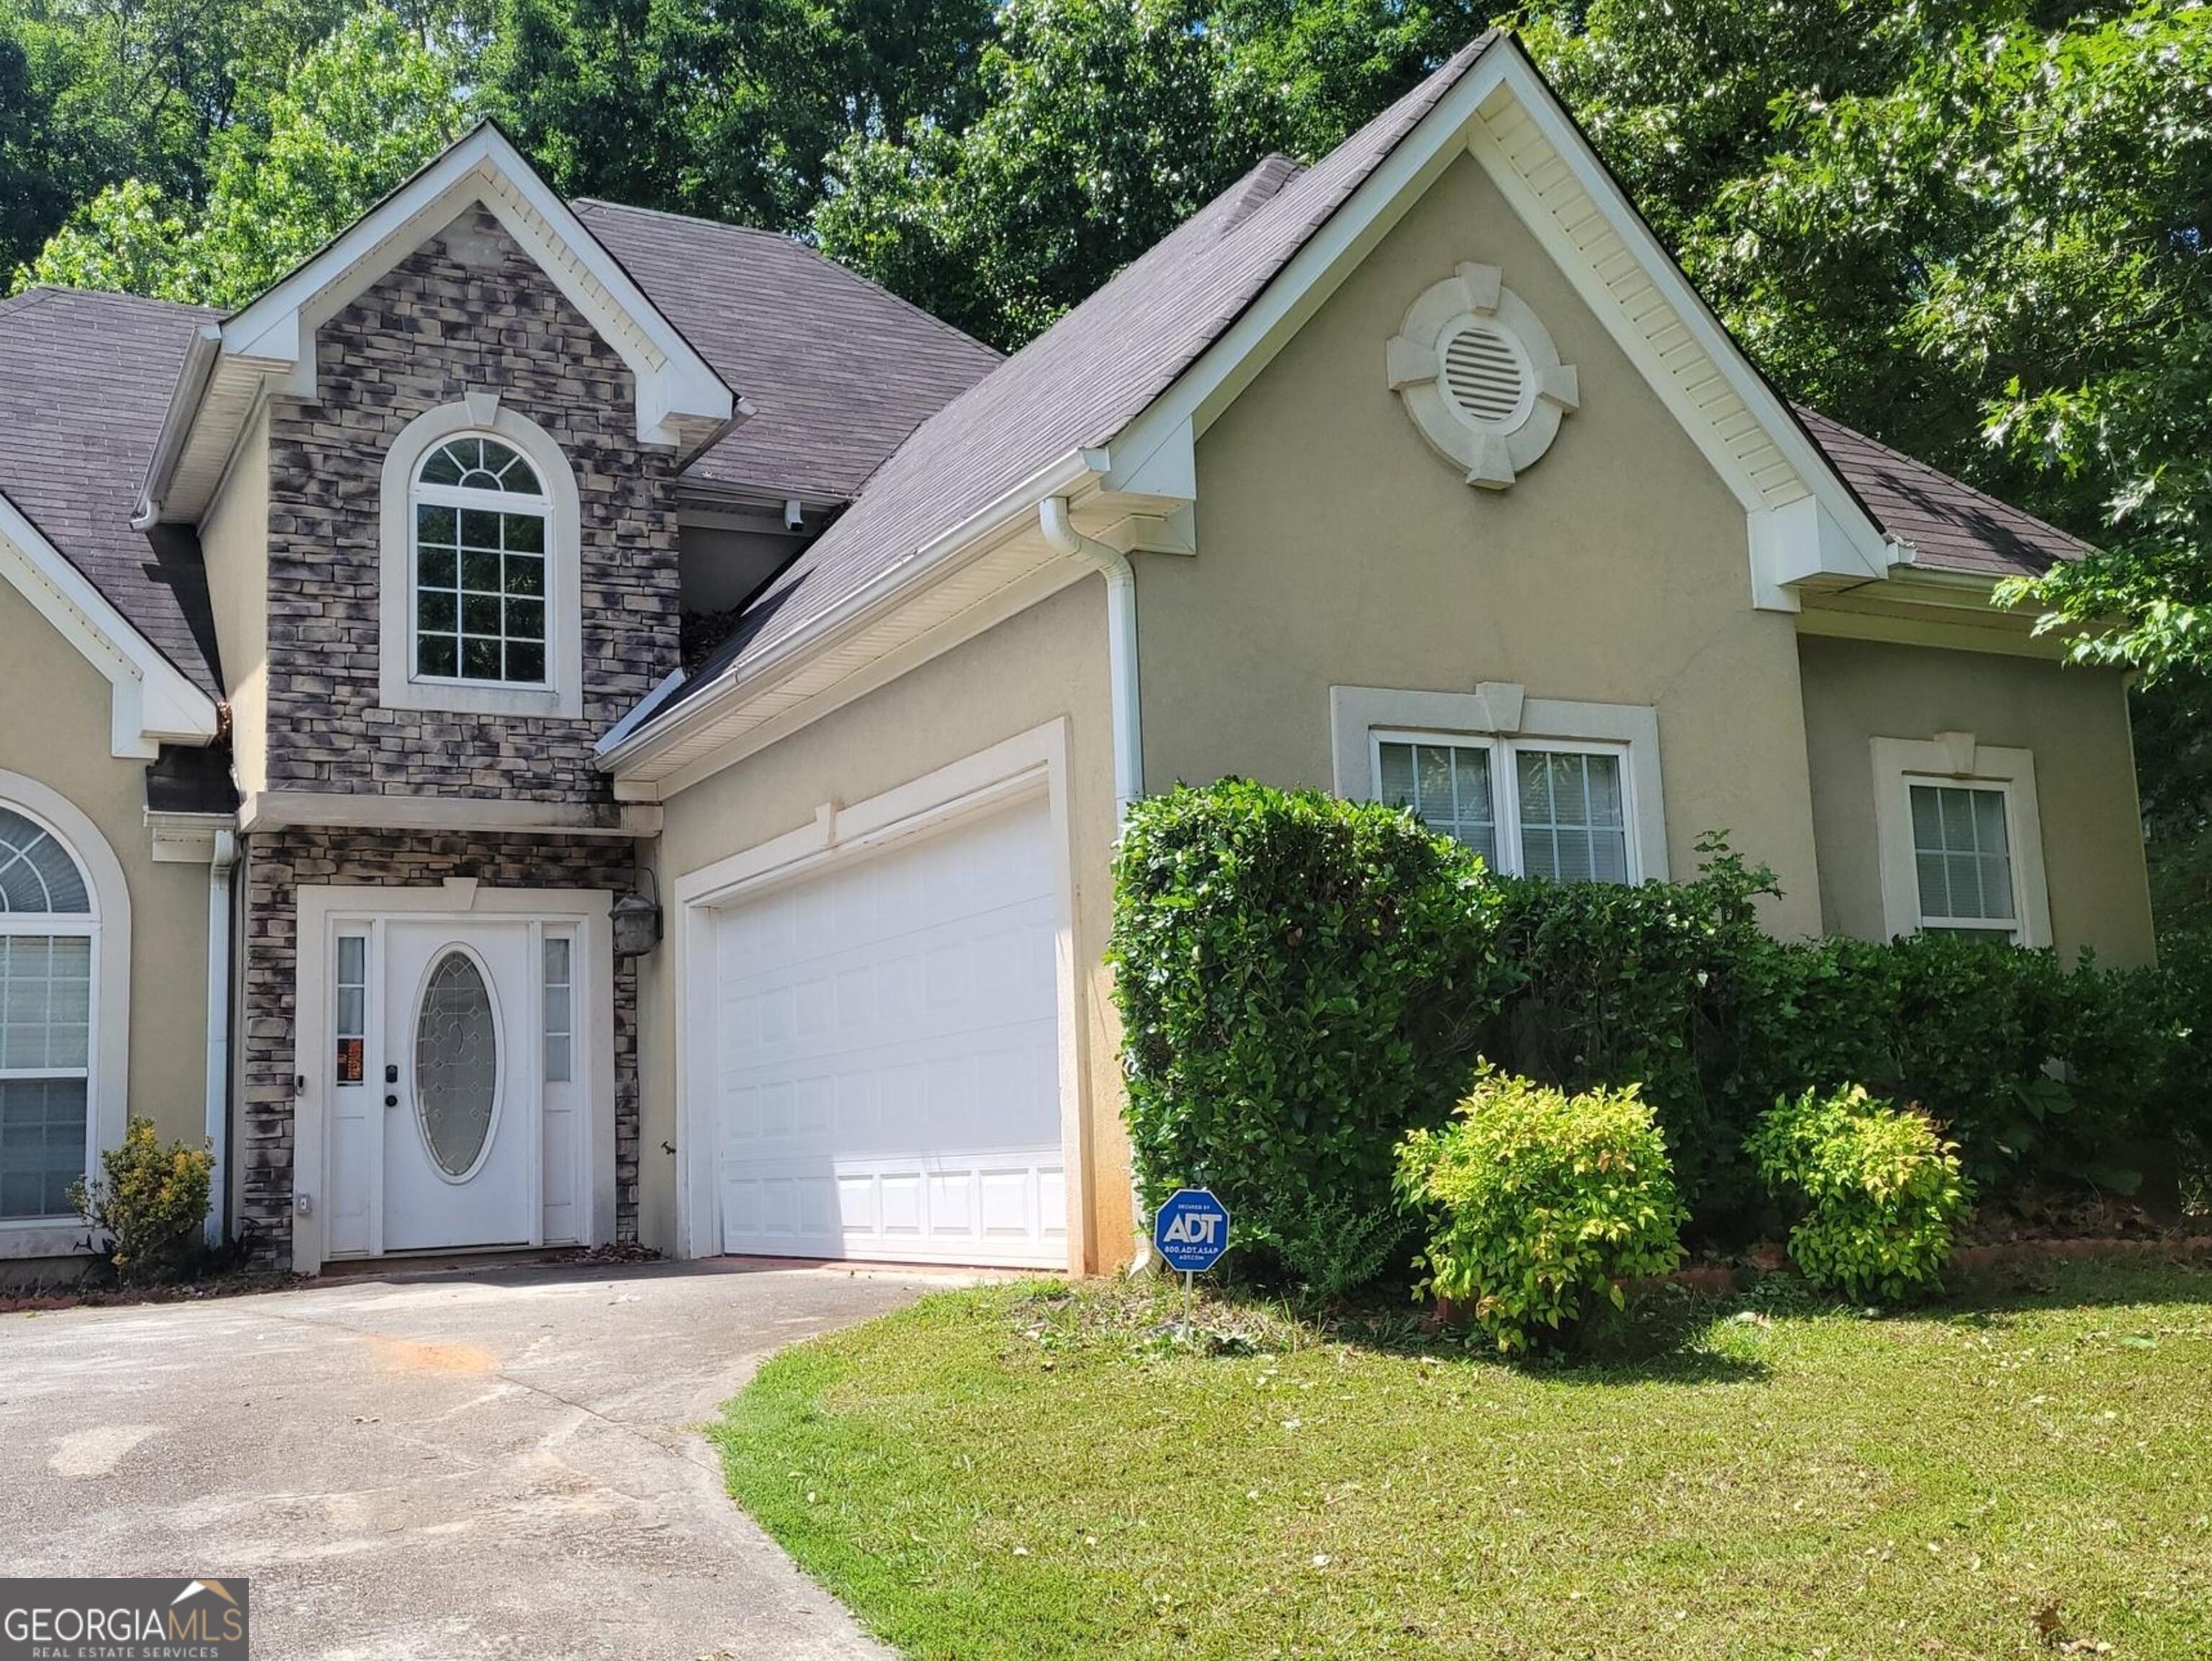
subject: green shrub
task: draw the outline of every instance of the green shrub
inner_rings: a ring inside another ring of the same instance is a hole
[[[1790,1234],[1790,1252],[1802,1272],[1815,1288],[1839,1289],[1851,1298],[1900,1300],[1936,1286],[1952,1250],[1954,1224],[1967,1208],[1970,1195],[1954,1144],[1943,1140],[1926,1115],[1881,1101],[1856,1085],[1826,1094],[1814,1089],[1780,1102],[1761,1120],[1747,1149],[1771,1189],[1803,1202],[1803,1213]]]
[[[1499,943],[1517,981],[1484,1039],[1484,1052],[1511,1070],[1571,1090],[1638,1082],[1665,1132],[1681,1191],[1708,1211],[1733,1211],[1752,1190],[1737,1151],[1748,1121],[1734,1119],[1726,1086],[1730,1037],[1736,1023],[1742,967],[1773,949],[1757,923],[1756,900],[1778,892],[1771,871],[1749,867],[1717,837],[1698,845],[1706,864],[1692,882],[1638,885],[1505,880]]]
[[[137,1284],[185,1276],[198,1264],[204,1242],[203,1229],[209,1207],[213,1158],[209,1149],[179,1142],[162,1146],[150,1121],[135,1116],[129,1120],[123,1143],[100,1154],[102,1174],[88,1184],[82,1179],[72,1185],[70,1197],[97,1241],[106,1237],[100,1249],[124,1284]]]
[[[1575,1094],[1484,1069],[1447,1127],[1411,1131],[1398,1149],[1398,1185],[1403,1201],[1434,1220],[1423,1254],[1428,1290],[1466,1305],[1477,1325],[1508,1353],[1525,1350],[1602,1307],[1620,1308],[1626,1280],[1667,1273],[1681,1261],[1680,1231],[1685,1218],[1661,1131],[1635,1086]]]
[[[1279,1252],[1283,1266],[1316,1303],[1332,1305],[1405,1262],[1405,1247],[1414,1224],[1395,1198],[1384,1204],[1362,1210],[1326,1191],[1310,1197],[1292,1228],[1284,1230]]]
[[[1708,837],[1693,881],[1628,887],[1495,878],[1468,852],[1401,812],[1230,781],[1152,798],[1135,811],[1117,864],[1114,947],[1135,1167],[1148,1202],[1186,1181],[1208,1183],[1231,1206],[1261,1272],[1277,1264],[1306,1280],[1333,1249],[1312,1218],[1374,1215],[1389,1203],[1389,1148],[1407,1129],[1443,1122],[1479,1053],[1514,1072],[1571,1091],[1638,1083],[1662,1129],[1694,1233],[1735,1241],[1782,1226],[1743,1145],[1776,1100],[1863,1084],[1877,1094],[1918,1103],[1958,1146],[1966,1173],[1993,1199],[2027,1187],[2083,1185],[2132,1192],[2139,1172],[2167,1167],[2158,1192],[2170,1194],[2176,1149],[2212,1160],[2212,945],[2168,940],[2160,966],[2116,972],[1984,941],[1930,934],[1893,942],[1772,940],[1758,924],[1774,878]]]
[[[1329,1205],[1363,1217],[1390,1205],[1392,1146],[1407,1125],[1440,1121],[1462,1086],[1474,1054],[1474,1023],[1495,1008],[1508,976],[1495,941],[1499,894],[1472,853],[1396,811],[1227,780],[1149,799],[1133,809],[1118,854],[1112,961],[1122,1027],[1129,1129],[1141,1196],[1148,1207],[1183,1183],[1208,1185],[1236,1215],[1240,1243],[1312,1263],[1328,1249],[1311,1232]]]

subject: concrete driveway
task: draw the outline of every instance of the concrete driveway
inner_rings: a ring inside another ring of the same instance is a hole
[[[890,1309],[924,1287],[915,1277],[711,1264],[529,1268],[324,1283],[305,1289],[191,1304],[0,1315],[0,1567],[6,1575],[248,1575],[257,1656],[420,1661],[880,1657],[883,1653],[724,1496],[713,1451],[694,1431],[780,1345]]]

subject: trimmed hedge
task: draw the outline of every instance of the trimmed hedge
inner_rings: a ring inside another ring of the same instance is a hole
[[[1237,1214],[1239,1239],[1303,1260],[1322,1251],[1315,1229],[1389,1209],[1394,1146],[1405,1128],[1442,1119],[1467,1081],[1480,1021],[1509,991],[1496,918],[1504,900],[1471,852],[1392,810],[1230,781],[1148,799],[1133,810],[1118,855],[1112,961],[1122,1021],[1128,1121],[1141,1196],[1148,1208],[1185,1181],[1209,1183]]]
[[[1281,1252],[1316,1215],[1371,1216],[1390,1207],[1389,1149],[1408,1129],[1441,1125],[1479,1058],[1571,1092],[1637,1083],[1661,1123],[1694,1228],[1707,1237],[1744,1238],[1777,1221],[1742,1147],[1754,1124],[1778,1100],[1856,1084],[1923,1109],[1942,1127],[1986,1198],[2040,1182],[2128,1189],[2144,1169],[2170,1175],[2175,1148],[2210,1142],[2212,949],[2181,946],[2160,967],[2119,971],[1956,937],[1778,943],[1759,931],[1755,907],[1774,881],[1709,838],[1696,881],[1629,888],[1495,878],[1466,850],[1399,811],[1226,780],[1147,799],[1133,811],[1117,861],[1114,961],[1139,1184],[1149,1203],[1182,1182],[1208,1183],[1237,1214],[1240,1239]]]

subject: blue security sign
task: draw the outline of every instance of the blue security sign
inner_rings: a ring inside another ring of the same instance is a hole
[[[1154,1219],[1153,1240],[1156,1249],[1170,1269],[1188,1274],[1210,1270],[1229,1248],[1231,1218],[1227,1209],[1209,1190],[1186,1188],[1175,1192],[1158,1208]]]

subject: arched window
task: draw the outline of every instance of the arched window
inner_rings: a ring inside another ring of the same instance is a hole
[[[418,680],[535,688],[548,684],[549,529],[554,505],[539,473],[520,452],[495,437],[467,433],[438,444],[426,453],[416,473],[412,490],[411,674]]]
[[[56,1218],[72,1215],[69,1185],[87,1173],[92,1137],[91,1097],[100,922],[85,869],[49,827],[15,808],[0,804],[0,1221]]]

